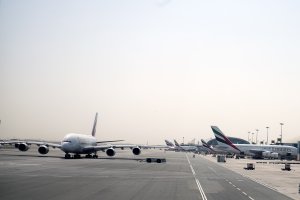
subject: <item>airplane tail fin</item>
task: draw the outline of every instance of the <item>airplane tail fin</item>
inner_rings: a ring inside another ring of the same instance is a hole
[[[174,139],[174,142],[177,147],[180,147],[179,143]]]
[[[229,146],[234,149],[238,151],[239,152],[241,152],[240,149],[237,148],[224,134],[217,126],[211,126],[211,127],[213,131],[218,144],[221,146]]]
[[[206,148],[210,149],[211,151],[215,152],[214,148],[213,150],[212,147],[207,144],[203,139],[201,139],[202,145]]]
[[[95,136],[96,132],[96,128],[97,122],[98,113],[96,113],[93,126],[92,132],[92,136],[96,137]]]
[[[171,142],[167,140],[165,140],[166,145],[170,147],[174,147],[174,144]]]
[[[209,148],[210,148],[208,144],[202,139],[201,140],[201,141],[204,147]]]

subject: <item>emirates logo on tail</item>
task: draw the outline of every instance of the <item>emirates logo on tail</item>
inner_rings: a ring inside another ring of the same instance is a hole
[[[242,151],[234,145],[222,132],[217,126],[211,126],[212,129],[216,138],[217,142],[221,144],[227,145],[240,152]]]

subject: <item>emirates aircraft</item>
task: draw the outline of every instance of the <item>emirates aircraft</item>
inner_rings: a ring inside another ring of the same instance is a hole
[[[142,152],[140,146],[134,145],[107,144],[110,142],[118,142],[123,140],[99,141],[97,141],[95,137],[98,113],[96,114],[91,135],[72,133],[67,134],[63,139],[60,144],[53,143],[49,142],[16,140],[6,141],[0,142],[0,144],[14,144],[16,148],[17,148],[21,151],[26,151],[31,147],[29,146],[33,144],[38,146],[38,152],[41,154],[47,154],[49,151],[49,147],[58,148],[65,152],[65,159],[74,158],[80,158],[82,154],[87,158],[98,158],[97,151],[105,151],[108,156],[115,156],[115,148],[120,148],[122,149],[127,148],[131,148],[134,155],[138,155]]]
[[[218,150],[226,151],[230,153],[234,153],[240,155],[246,155],[251,156],[254,158],[269,158],[276,159],[280,157],[290,157],[294,159],[297,157],[297,148],[291,146],[283,145],[265,145],[243,144],[233,144],[224,134],[217,126],[211,126],[212,130],[213,131],[218,144],[218,145],[214,147],[220,149]]]

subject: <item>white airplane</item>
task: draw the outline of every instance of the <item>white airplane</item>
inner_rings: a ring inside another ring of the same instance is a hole
[[[293,158],[293,159],[297,157],[297,148],[291,146],[283,145],[264,145],[242,144],[233,144],[222,132],[217,126],[211,126],[212,129],[216,138],[218,144],[215,148],[232,153],[234,153],[238,155],[246,155],[251,156],[254,158],[271,158],[275,159],[279,157],[289,157]]]
[[[106,143],[110,142],[116,142],[124,140],[101,141],[97,141],[95,137],[98,113],[96,114],[91,135],[80,134],[72,133],[67,134],[63,139],[60,144],[44,142],[42,141],[24,141],[16,140],[6,141],[5,144],[15,144],[16,148],[17,148],[21,151],[27,151],[30,147],[31,143],[32,144],[38,145],[38,152],[41,154],[47,154],[49,151],[49,147],[58,148],[65,152],[65,158],[68,159],[72,157],[71,155],[72,153],[74,158],[80,158],[81,154],[85,154],[87,158],[92,158],[90,157],[96,158],[98,157],[97,152],[100,151],[105,151],[108,156],[115,156],[115,148],[131,148],[134,155],[139,155],[141,152],[141,148],[136,145],[129,145],[109,144]],[[0,142],[0,144],[4,144],[4,142]],[[97,145],[102,143],[104,145]]]

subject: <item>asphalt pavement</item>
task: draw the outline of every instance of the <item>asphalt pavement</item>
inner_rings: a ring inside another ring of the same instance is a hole
[[[117,151],[116,157],[110,158],[103,153],[99,153],[99,159],[85,159],[87,158],[64,160],[64,153],[57,149],[52,150],[45,156],[40,155],[32,149],[26,152],[20,152],[15,149],[6,150],[0,149],[0,200],[16,199],[29,200],[40,199],[102,199],[113,200],[117,199],[132,200],[150,200],[157,199],[172,200],[193,199],[197,200],[201,199],[216,200],[220,199],[237,200],[249,199],[254,200],[264,200],[268,199],[277,200],[283,200],[292,199],[275,190],[260,184],[250,179],[223,167],[200,156],[193,157],[191,153],[171,152],[165,152],[162,150],[143,150],[142,155],[138,156],[134,156],[129,150]],[[162,158],[167,158],[167,163],[148,163],[144,161],[147,157]]]

